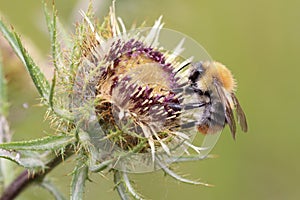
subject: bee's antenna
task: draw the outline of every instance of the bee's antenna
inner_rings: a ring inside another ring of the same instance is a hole
[[[175,75],[179,72],[186,67],[192,63],[190,62],[189,62],[185,64],[176,71],[175,72],[174,71]]]

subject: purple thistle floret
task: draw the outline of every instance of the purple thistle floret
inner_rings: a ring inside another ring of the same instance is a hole
[[[102,71],[99,82],[97,86],[96,95],[102,98],[105,96],[109,98],[100,100],[99,102],[109,102],[110,109],[115,111],[109,112],[99,109],[101,106],[97,105],[97,115],[101,118],[109,119],[114,118],[115,122],[113,126],[117,129],[121,129],[125,122],[130,123],[131,131],[142,137],[149,137],[145,132],[141,131],[143,126],[149,127],[149,130],[157,131],[157,135],[152,140],[159,140],[166,137],[165,133],[174,130],[179,126],[177,117],[180,115],[180,102],[179,95],[172,92],[172,88],[177,88],[178,84],[172,69],[171,63],[167,63],[164,54],[152,47],[147,47],[141,42],[132,39],[124,43],[121,39],[118,39],[112,43],[109,52],[105,57],[108,63],[112,63]],[[122,142],[122,147],[126,149],[126,145],[132,146],[131,142],[136,143],[137,139],[132,136],[128,137],[128,133],[124,133],[124,139],[129,141]],[[103,117],[103,113],[113,115],[108,117]],[[159,73],[160,78],[155,77],[156,73]]]

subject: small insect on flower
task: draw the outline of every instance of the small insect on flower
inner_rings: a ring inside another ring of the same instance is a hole
[[[214,62],[208,61],[204,62],[198,62],[192,65],[192,68],[190,72],[189,79],[191,89],[198,94],[204,108],[203,114],[199,120],[196,124],[198,131],[204,134],[220,132],[227,123],[234,139],[235,138],[236,132],[236,125],[234,117],[233,110],[235,110],[238,123],[240,124],[242,131],[247,132],[247,123],[245,115],[240,105],[238,100],[235,95],[236,83],[231,72],[222,64],[218,62],[212,61]]]

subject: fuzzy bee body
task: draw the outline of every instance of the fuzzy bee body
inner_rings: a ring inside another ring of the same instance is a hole
[[[199,95],[200,101],[204,101],[203,106],[203,113],[196,123],[198,131],[204,134],[220,132],[227,123],[234,139],[235,138],[236,132],[236,124],[233,112],[235,109],[238,123],[240,124],[242,130],[246,133],[248,128],[245,115],[234,93],[236,86],[236,84],[231,73],[223,64],[216,62],[211,62],[207,61],[205,62],[198,62],[192,65],[192,69],[190,73],[189,80],[190,87]]]

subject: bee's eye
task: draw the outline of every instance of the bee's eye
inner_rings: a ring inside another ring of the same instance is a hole
[[[193,70],[189,77],[189,81],[190,79],[192,83],[195,83],[197,80],[200,74],[198,70]]]
[[[191,72],[190,77],[189,75],[189,80],[193,83],[194,83],[200,78],[201,78],[204,73],[205,70],[204,69],[201,62],[198,62],[193,64],[194,69]]]

